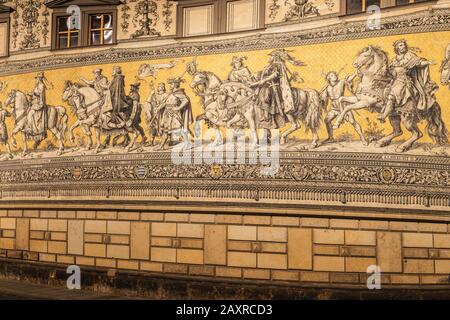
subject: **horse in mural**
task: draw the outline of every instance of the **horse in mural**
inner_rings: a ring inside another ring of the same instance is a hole
[[[27,141],[31,140],[28,134],[29,127],[27,115],[28,115],[30,108],[30,103],[27,98],[26,94],[19,90],[12,90],[9,94],[5,104],[7,106],[12,106],[13,116],[15,123],[11,136],[13,146],[17,147],[16,135],[20,132],[23,136],[24,147],[23,148],[23,155],[27,155],[29,151]],[[58,140],[59,145],[58,152],[59,156],[64,150],[64,145],[65,135],[67,130],[68,116],[64,107],[60,106],[46,106],[45,128],[52,133],[54,137]],[[35,141],[33,149],[37,149],[41,142],[45,140],[45,139]]]
[[[256,128],[266,129],[259,119],[261,119],[261,111],[258,106],[256,92],[251,86],[238,82],[227,81],[222,82],[218,76],[211,72],[207,71],[196,71],[193,75],[193,79],[190,85],[197,95],[201,97],[205,112],[196,118],[197,121],[206,120],[216,131],[216,141],[222,144],[222,137],[219,128],[226,127],[237,126],[241,128],[249,128],[257,143]],[[303,123],[312,133],[313,139],[310,145],[311,149],[317,147],[319,138],[318,133],[321,122],[321,117],[323,105],[318,92],[312,89],[308,89],[292,88],[294,103],[296,109],[291,113],[285,115],[291,127],[281,134],[281,144],[286,143],[289,135],[301,128],[299,123]]]
[[[140,110],[141,106],[138,104],[134,104],[125,110],[124,113],[127,118],[124,128],[104,128],[99,123],[99,119],[101,115],[101,107],[103,100],[95,89],[78,84],[70,81],[66,81],[62,99],[69,102],[69,105],[73,107],[78,120],[69,128],[71,144],[75,143],[74,130],[80,126],[88,141],[87,149],[91,149],[93,145],[92,134],[92,129],[95,133],[97,145],[95,151],[97,153],[108,144],[113,134],[124,135],[126,139],[130,133],[132,136],[131,140],[125,147],[127,151],[131,151],[134,147],[137,139],[143,130],[140,126]],[[103,133],[107,136],[105,142],[102,144],[100,135]]]
[[[196,72],[190,85],[194,91],[201,99],[204,106],[204,112],[200,115],[196,117],[196,121],[206,120],[209,126],[215,130],[216,135],[214,143],[218,145],[223,143],[223,138],[219,128],[236,126],[240,128],[248,128],[251,132],[252,143],[257,144],[258,140],[256,129],[257,129],[257,117],[253,90],[241,83],[237,82],[233,82],[223,83],[213,72]]]
[[[386,102],[386,95],[389,93],[392,75],[389,69],[389,60],[386,52],[379,48],[374,46],[369,46],[364,48],[359,53],[353,65],[357,70],[360,82],[354,96],[341,98],[340,103],[346,105],[340,115],[337,119],[334,127],[338,128],[345,118],[349,111],[368,108],[370,111],[381,112]],[[421,111],[417,110],[417,101],[410,101],[418,116],[412,115],[408,113],[395,110],[389,115],[389,120],[393,130],[390,134],[378,140],[375,145],[378,147],[384,147],[390,145],[394,139],[403,134],[401,124],[412,134],[411,137],[401,144],[396,149],[397,152],[404,152],[410,150],[415,142],[421,138],[423,135],[417,124],[423,119],[427,119],[427,132],[434,142],[440,144],[448,143],[447,131],[441,115],[441,107],[436,101],[432,107],[425,111]]]

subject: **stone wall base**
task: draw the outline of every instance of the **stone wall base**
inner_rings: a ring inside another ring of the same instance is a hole
[[[413,286],[386,286],[379,290],[369,290],[361,286],[337,285],[302,285],[283,282],[214,280],[203,277],[190,277],[171,275],[161,275],[150,273],[121,271],[117,272],[104,268],[82,268],[82,289],[131,297],[153,299],[179,299],[183,300],[200,299],[272,300],[296,300],[300,299],[315,300],[339,300],[346,299],[361,300],[384,299],[446,299],[450,299],[450,286],[431,286],[418,288]],[[28,282],[65,287],[67,278],[66,267],[62,265],[23,262],[12,259],[0,259],[0,278],[19,279]]]

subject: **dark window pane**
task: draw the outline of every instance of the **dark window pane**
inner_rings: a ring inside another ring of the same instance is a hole
[[[70,47],[78,47],[78,33],[71,33],[70,40]]]
[[[366,12],[368,7],[369,8],[371,5],[375,5],[379,7],[380,7],[380,0],[366,0]]]
[[[98,45],[102,44],[101,41],[101,31],[92,31],[91,34],[91,45]]]
[[[110,15],[104,15],[104,28],[112,28],[112,16]]]
[[[63,49],[64,48],[68,48],[68,39],[67,35],[59,35],[58,41],[59,45],[58,47]]]
[[[101,20],[102,16],[100,15],[92,15],[91,18],[91,29],[100,29],[102,27]]]
[[[362,1],[351,0],[347,0],[347,13],[349,14],[362,12]]]
[[[64,32],[68,30],[68,17],[63,17],[58,19],[58,31],[60,32]]]
[[[409,4],[409,0],[397,0],[396,4],[399,5]]]

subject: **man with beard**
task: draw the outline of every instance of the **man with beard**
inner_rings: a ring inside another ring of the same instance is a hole
[[[146,115],[151,139],[150,144],[152,147],[155,143],[155,138],[162,136],[161,127],[161,123],[162,117],[164,110],[165,103],[167,99],[168,95],[165,84],[161,83],[158,83],[156,93],[152,84],[151,88],[152,92],[147,102]]]
[[[267,67],[262,72],[260,76],[260,80],[250,86],[259,88],[258,102],[263,114],[261,121],[268,124],[268,127],[275,129],[283,127],[286,120],[286,113],[295,112],[294,99],[292,91],[291,82],[297,80],[298,74],[289,70],[286,66],[286,62],[296,66],[303,66],[304,64],[290,56],[286,50],[282,49],[278,49],[270,53],[271,58]]]
[[[159,149],[164,149],[169,140],[171,134],[181,134],[184,144],[184,148],[188,148],[190,144],[189,137],[190,129],[189,127],[193,122],[192,106],[189,98],[186,94],[183,88],[179,87],[184,80],[180,78],[173,78],[168,81],[171,91],[164,104],[164,109],[161,121],[161,127],[163,134],[162,141]]]
[[[430,75],[429,66],[435,63],[419,57],[415,54],[421,50],[409,47],[406,40],[402,39],[394,42],[394,49],[396,56],[391,62],[389,67],[393,78],[386,105],[381,115],[377,117],[382,123],[393,112],[395,108],[401,112],[407,114],[411,114],[415,116],[416,110],[425,111],[432,107],[435,102],[435,94],[438,88],[435,82],[430,79]]]

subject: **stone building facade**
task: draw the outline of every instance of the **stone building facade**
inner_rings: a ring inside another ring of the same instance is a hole
[[[450,99],[450,1],[232,0],[51,0],[13,0],[0,3],[0,129],[5,128],[7,135],[0,133],[0,255],[3,265],[21,265],[20,269],[2,267],[2,275],[9,276],[13,270],[25,277],[26,268],[42,268],[41,279],[74,263],[87,273],[103,272],[114,277],[158,278],[238,285],[243,288],[262,285],[269,287],[344,289],[367,291],[368,267],[379,266],[384,295],[395,289],[450,290],[450,151],[446,128],[450,126],[448,107]],[[233,118],[248,135],[253,120],[259,129],[281,129],[282,143],[274,174],[263,174],[267,163],[250,160],[264,148],[253,149],[244,141],[244,162],[235,161],[236,150],[227,148],[231,141],[208,148],[209,139],[219,140],[217,130],[223,132]],[[174,81],[189,101],[193,119],[186,127],[173,110],[159,116],[177,120],[206,153],[196,158],[195,148],[186,150],[149,144],[153,134],[157,144],[163,139],[165,126],[155,110],[159,84],[165,84],[167,95],[177,98]],[[113,107],[118,95],[129,108],[112,116],[124,119],[102,127],[100,123],[110,93]],[[102,93],[96,86],[99,74],[110,84],[120,75],[125,83],[118,94],[111,86]],[[270,104],[287,109],[291,97],[296,111],[261,111],[270,97]],[[281,114],[286,122],[276,127],[263,125],[265,116],[274,117]],[[333,97],[331,73],[342,79],[343,91]],[[197,130],[218,129],[204,140],[196,140]],[[339,96],[350,100],[330,118]],[[379,118],[388,108],[390,98],[396,102],[386,121]],[[278,60],[277,82],[267,77]],[[222,115],[221,96],[231,111]],[[263,96],[276,85],[282,91]],[[369,93],[363,84],[372,76]],[[248,76],[232,78],[233,71]],[[399,68],[408,71],[401,79]],[[344,109],[350,114],[339,119]],[[211,292],[211,297],[228,296]],[[424,95],[428,102],[421,106]]]

